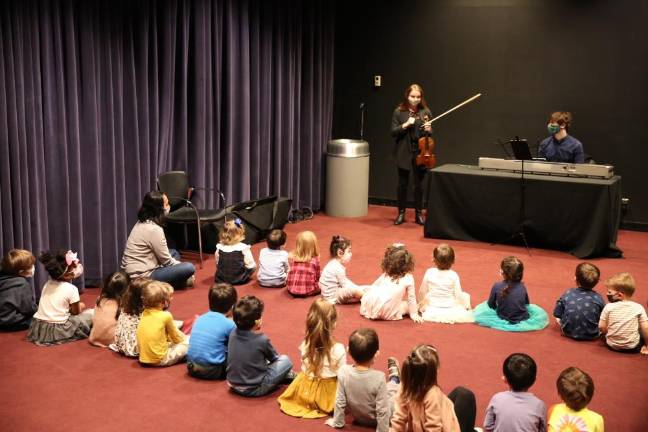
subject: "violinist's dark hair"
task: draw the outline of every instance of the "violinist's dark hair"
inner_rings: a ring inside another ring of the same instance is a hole
[[[144,196],[142,204],[137,215],[139,222],[145,222],[149,219],[159,225],[162,225],[164,214],[164,193],[157,191],[151,191]]]
[[[424,92],[421,86],[417,84],[411,84],[405,91],[403,99],[398,106],[399,111],[409,111],[409,102],[408,98],[411,92],[415,90],[420,92],[421,96],[421,100],[417,106],[417,110],[428,109],[428,107],[424,97]]]
[[[351,240],[342,236],[338,235],[333,235],[330,246],[330,253],[332,258],[336,258],[339,250],[343,252],[351,246]]]

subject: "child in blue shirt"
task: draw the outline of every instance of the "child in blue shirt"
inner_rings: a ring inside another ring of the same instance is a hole
[[[231,319],[233,307],[238,297],[237,292],[229,283],[216,283],[209,289],[208,298],[210,311],[197,318],[192,329],[187,356],[188,374],[196,378],[211,380],[224,380],[226,375],[227,347],[230,334],[236,327]]]
[[[602,296],[593,290],[600,278],[600,270],[593,264],[584,261],[576,267],[575,278],[578,286],[566,291],[556,303],[553,314],[561,328],[562,335],[578,340],[593,340],[599,338],[600,334],[598,325],[601,313],[605,305]]]

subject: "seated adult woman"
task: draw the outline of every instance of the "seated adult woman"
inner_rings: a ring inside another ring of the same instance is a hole
[[[177,288],[193,285],[195,269],[193,264],[179,261],[180,256],[178,252],[168,248],[162,225],[165,216],[170,208],[167,196],[161,192],[151,191],[145,195],[141,206],[138,212],[138,221],[131,231],[125,247],[121,264],[122,269],[132,278],[147,277],[157,280],[167,282]]]

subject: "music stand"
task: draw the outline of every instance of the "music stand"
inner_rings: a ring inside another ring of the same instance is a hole
[[[512,149],[514,156],[516,160],[525,161],[531,160],[533,159],[526,139],[521,139],[516,136],[515,139],[510,140],[509,143]]]
[[[520,237],[522,240],[529,256],[531,256],[530,248],[524,231],[524,224],[526,220],[525,201],[525,189],[526,187],[524,174],[525,172],[524,161],[529,161],[533,159],[526,139],[520,139],[517,135],[515,139],[509,140],[509,143],[513,152],[514,157],[521,162],[520,193],[520,199],[519,220],[517,230],[507,238],[504,242],[507,242],[516,238],[516,237]]]

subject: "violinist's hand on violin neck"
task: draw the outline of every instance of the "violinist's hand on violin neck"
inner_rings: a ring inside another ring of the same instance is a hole
[[[415,123],[415,118],[413,117],[409,117],[407,121],[402,125],[403,129],[405,129],[411,126]]]

